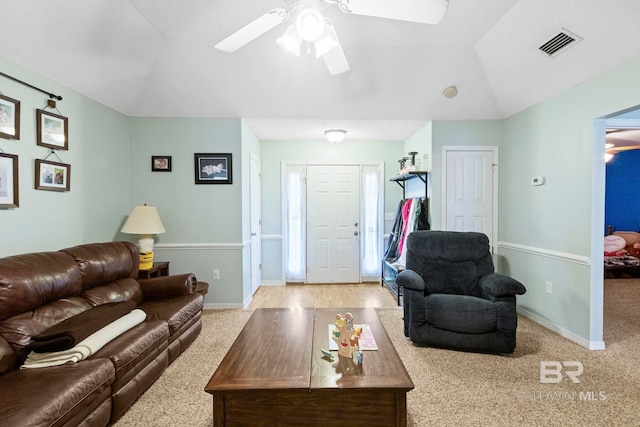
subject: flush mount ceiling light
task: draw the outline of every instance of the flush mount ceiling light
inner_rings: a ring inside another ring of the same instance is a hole
[[[310,53],[312,44],[317,58],[322,57],[331,75],[342,74],[350,69],[347,59],[331,21],[325,18],[321,12],[335,5],[345,14],[369,16],[425,24],[436,25],[442,20],[448,7],[448,0],[290,0],[284,0],[291,8],[276,8],[259,17],[215,45],[217,49],[227,52],[234,52],[293,16],[295,17],[295,24],[290,25],[282,36],[277,39],[278,44],[293,55],[300,56],[302,41],[309,43],[306,52]]]
[[[325,133],[325,137],[331,142],[337,143],[338,142],[342,142],[345,138],[347,131],[342,129],[330,129],[323,132]]]

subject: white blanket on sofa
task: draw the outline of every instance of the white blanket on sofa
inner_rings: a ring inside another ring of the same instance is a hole
[[[146,318],[146,314],[143,310],[137,309],[132,310],[132,311],[92,334],[70,349],[56,352],[40,353],[31,352],[28,356],[21,368],[37,368],[61,365],[67,363],[75,363],[85,359],[94,354],[109,342],[125,332],[143,322]]]

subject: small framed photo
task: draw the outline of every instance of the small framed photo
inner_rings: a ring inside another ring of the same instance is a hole
[[[195,184],[232,184],[232,153],[194,153]]]
[[[171,156],[152,156],[152,171],[159,172],[171,172],[172,168],[171,161]]]
[[[68,150],[68,118],[63,116],[39,109],[37,109],[36,112],[37,134],[37,145],[55,149]]]
[[[15,208],[19,206],[18,181],[18,156],[4,153],[0,153],[0,208]]]
[[[35,189],[64,192],[70,190],[70,165],[68,164],[61,163],[44,160],[36,159],[35,176]]]
[[[5,96],[0,93],[0,137],[8,139],[13,139],[20,140],[20,101]]]

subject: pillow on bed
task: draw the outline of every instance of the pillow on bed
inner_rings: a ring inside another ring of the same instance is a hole
[[[631,231],[617,231],[613,233],[616,236],[622,237],[626,242],[627,246],[632,246],[635,244],[640,244],[640,233]]]
[[[607,235],[604,239],[604,253],[614,253],[625,248],[627,244],[625,239],[620,236],[616,235]]]

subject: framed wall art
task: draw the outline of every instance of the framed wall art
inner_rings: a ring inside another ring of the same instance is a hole
[[[70,165],[62,163],[36,159],[35,168],[35,189],[44,190],[64,192],[65,191],[70,191]]]
[[[0,137],[8,139],[13,139],[20,140],[20,101],[14,99],[0,94]]]
[[[63,116],[39,109],[37,109],[36,112],[37,134],[37,145],[55,149],[68,150],[68,118]]]
[[[195,184],[232,184],[232,153],[194,153]]]
[[[0,152],[0,208],[15,208],[19,206],[18,179],[18,156]]]
[[[171,172],[172,168],[171,161],[171,156],[152,156],[152,171],[159,172]]]

